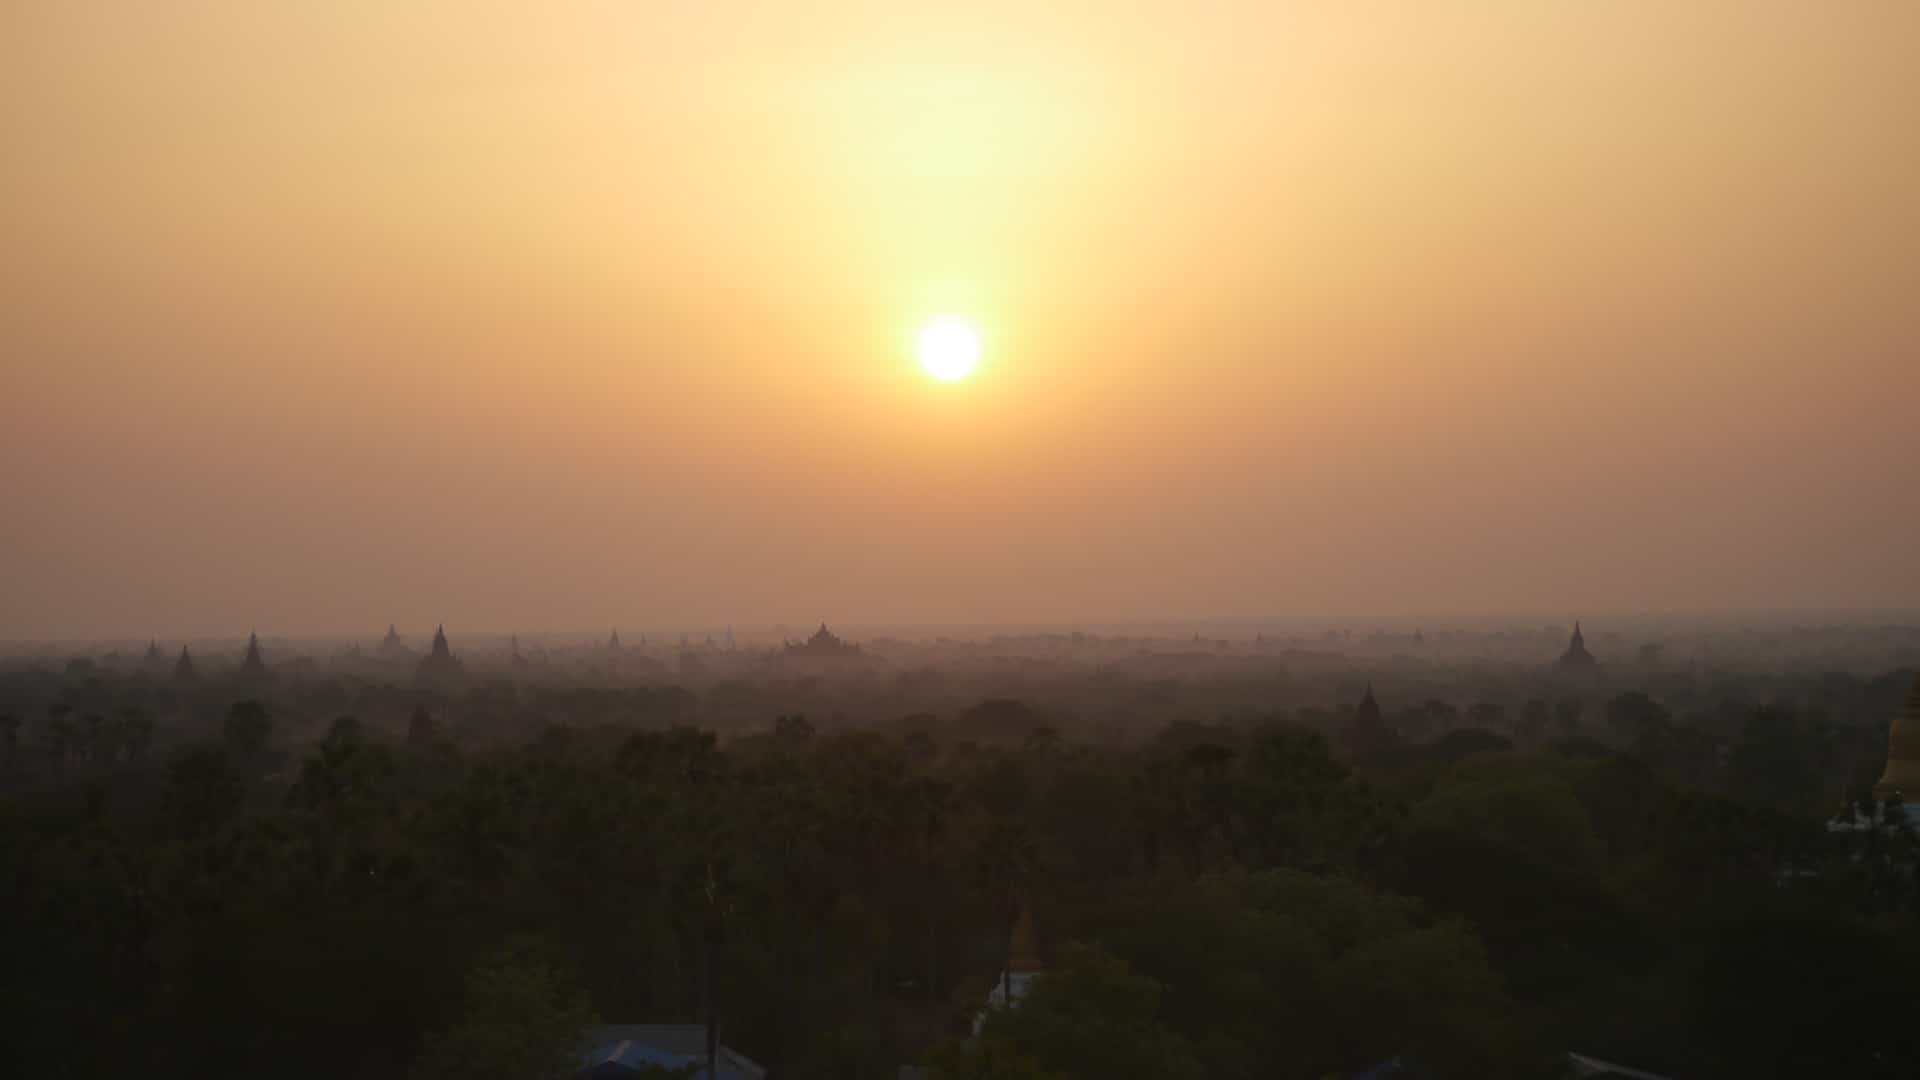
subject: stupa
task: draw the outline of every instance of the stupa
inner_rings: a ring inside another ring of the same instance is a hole
[[[1920,678],[1916,680],[1902,710],[1893,720],[1889,732],[1886,767],[1874,790],[1874,798],[1882,803],[1897,799],[1905,806],[1910,815],[1920,808]]]
[[[394,625],[390,624],[389,628],[378,649],[377,654],[380,659],[391,661],[409,661],[417,654],[405,644]]]
[[[1007,964],[989,993],[987,1007],[974,1018],[973,1028],[976,1036],[983,1027],[990,1012],[996,1009],[1018,1008],[1028,993],[1034,980],[1045,970],[1038,952],[1035,924],[1030,907],[1022,900],[1019,904],[1009,936]]]
[[[1345,744],[1350,752],[1362,754],[1378,750],[1391,743],[1392,735],[1384,720],[1383,712],[1376,699],[1370,682],[1343,735]]]
[[[1580,624],[1577,620],[1567,651],[1559,659],[1557,666],[1563,671],[1590,671],[1597,667],[1597,659],[1587,650]]]
[[[247,650],[239,670],[239,677],[243,679],[267,679],[270,674],[263,660],[258,643],[257,634],[250,633]]]
[[[422,660],[416,674],[417,682],[445,684],[461,681],[465,676],[465,669],[459,660],[452,655],[443,627],[437,627],[430,654]]]

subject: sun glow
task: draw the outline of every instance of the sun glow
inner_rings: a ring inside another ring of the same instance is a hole
[[[948,382],[958,381],[972,374],[978,366],[981,351],[979,336],[970,324],[955,317],[941,317],[930,322],[921,330],[917,340],[917,355],[922,368],[935,379]]]

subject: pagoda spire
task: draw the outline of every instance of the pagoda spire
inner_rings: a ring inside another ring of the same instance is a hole
[[[257,633],[250,632],[247,650],[240,668],[240,676],[245,677],[260,677],[268,673],[259,649]]]
[[[422,660],[416,671],[416,682],[447,685],[462,679],[465,674],[464,666],[452,653],[442,625],[436,627],[431,653]]]
[[[1577,620],[1567,649],[1558,662],[1560,668],[1564,670],[1587,670],[1597,666],[1597,660],[1586,647],[1580,621]]]

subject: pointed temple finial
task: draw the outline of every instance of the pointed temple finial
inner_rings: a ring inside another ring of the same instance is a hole
[[[241,677],[259,677],[267,674],[267,670],[260,652],[257,633],[250,632],[247,650],[240,669]]]
[[[1598,663],[1586,647],[1580,621],[1576,619],[1576,623],[1567,649],[1557,664],[1564,670],[1582,670],[1594,668]]]

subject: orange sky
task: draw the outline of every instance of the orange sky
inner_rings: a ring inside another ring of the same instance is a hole
[[[1258,614],[1920,606],[1920,5],[1904,2],[1162,4],[986,2],[928,15],[902,4],[316,2],[13,0],[0,20],[0,637],[378,630],[389,622],[502,630],[814,621],[935,622]],[[944,311],[973,319],[987,342],[982,373],[951,387],[925,379],[908,353],[915,326]]]

